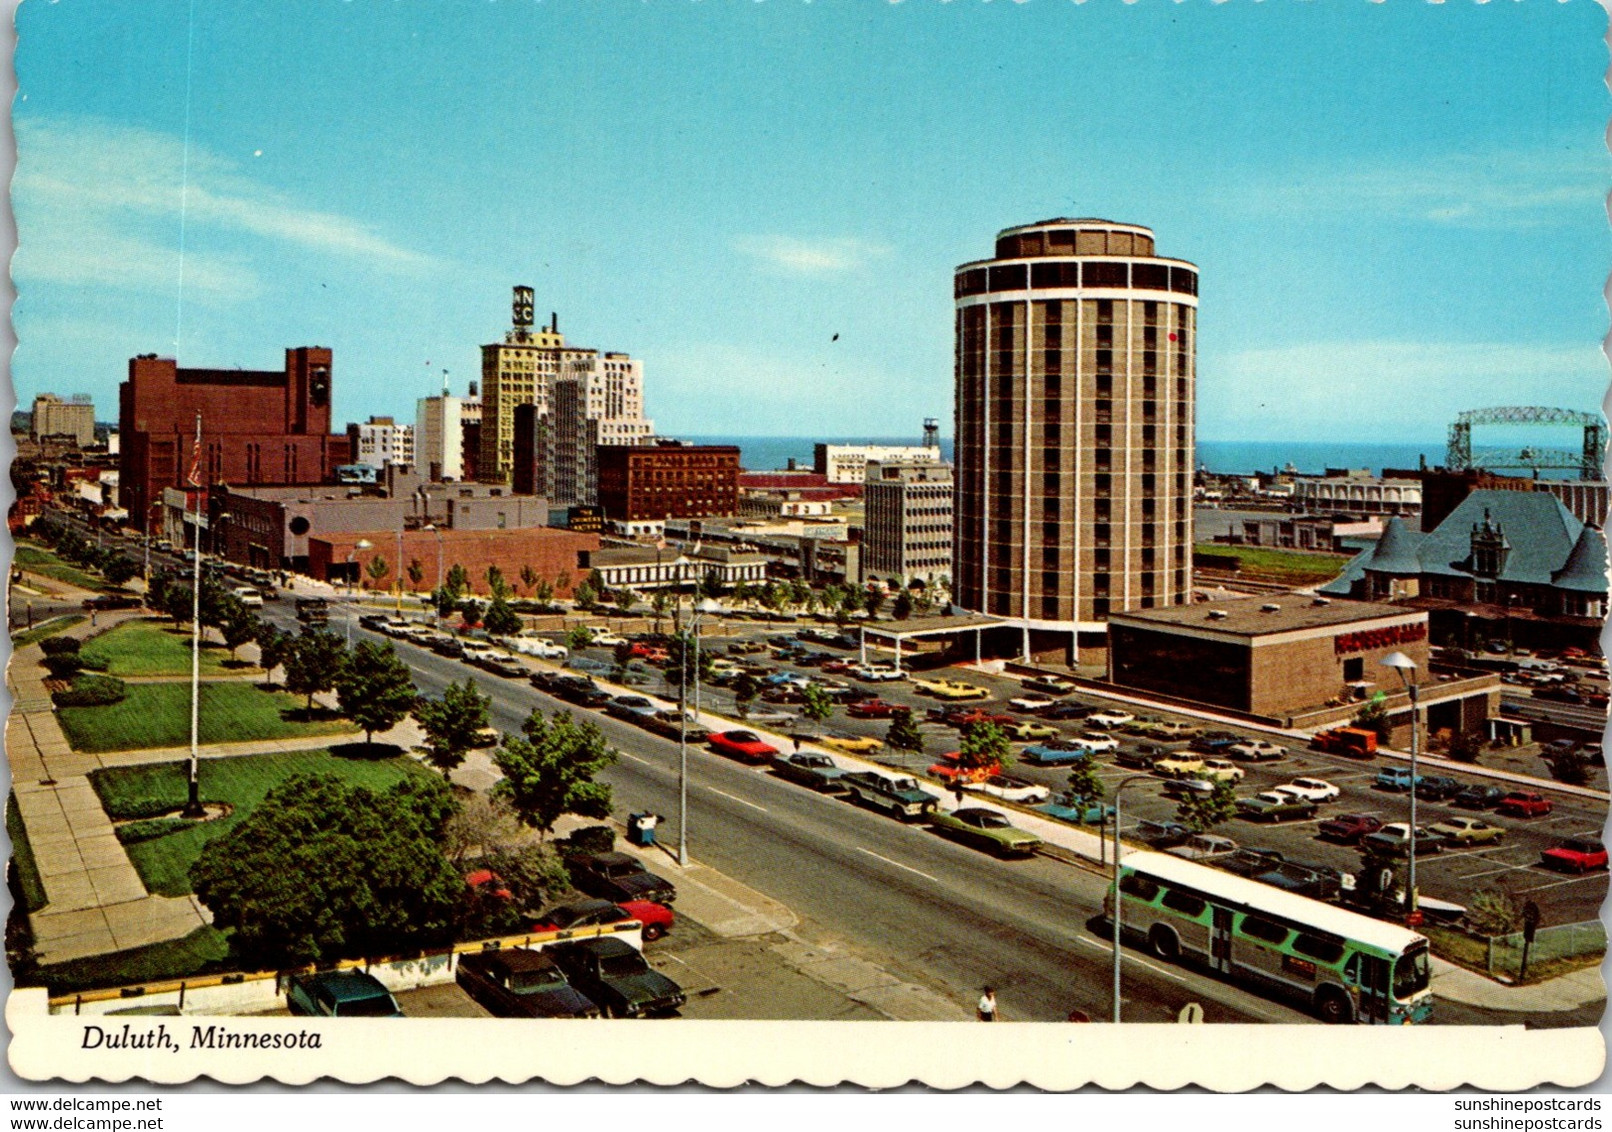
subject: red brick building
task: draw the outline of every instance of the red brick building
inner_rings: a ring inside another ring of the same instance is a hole
[[[735,446],[699,446],[663,441],[650,445],[597,447],[598,474],[598,503],[607,521],[629,521],[732,516],[738,511],[739,448]]]
[[[131,524],[143,530],[165,487],[180,487],[189,471],[198,412],[202,419],[201,473],[206,484],[289,485],[333,482],[335,467],[351,462],[349,438],[330,434],[332,351],[322,347],[287,348],[284,371],[257,371],[178,368],[175,359],[146,355],[129,360],[129,379],[120,386],[121,491]]]
[[[569,597],[588,574],[584,556],[600,550],[599,535],[554,528],[406,531],[401,536],[404,588],[412,593],[430,591],[439,584],[439,563],[442,577],[456,564],[466,569],[472,593],[488,594],[487,569],[495,564],[519,597],[530,596],[521,580],[521,569],[528,567],[553,587],[556,596]],[[369,580],[368,563],[377,558],[384,559],[388,568],[378,588],[385,590],[395,586],[398,573],[398,530],[333,533],[308,538],[308,573],[314,577],[337,583],[352,579]],[[418,563],[422,575],[418,587],[407,575],[409,564]],[[371,544],[358,550],[360,542]]]

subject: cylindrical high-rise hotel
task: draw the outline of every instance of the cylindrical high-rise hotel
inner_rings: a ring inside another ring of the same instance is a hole
[[[1188,262],[1156,257],[1153,233],[1145,227],[1094,219],[1056,219],[1004,230],[997,238],[994,258],[961,265],[956,271],[956,493],[953,600],[965,610],[999,616],[1023,628],[1024,651],[1042,654],[1078,646],[1080,634],[1104,634],[1108,613],[1190,601],[1197,269]]]

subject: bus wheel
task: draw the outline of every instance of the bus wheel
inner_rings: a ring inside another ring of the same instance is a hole
[[[1344,994],[1332,988],[1324,988],[1317,994],[1316,1007],[1319,1017],[1328,1024],[1344,1024],[1353,1020],[1350,1004]]]
[[[1150,946],[1155,955],[1162,959],[1173,962],[1179,957],[1179,940],[1175,932],[1169,928],[1162,925],[1156,925],[1151,928],[1148,937]]]

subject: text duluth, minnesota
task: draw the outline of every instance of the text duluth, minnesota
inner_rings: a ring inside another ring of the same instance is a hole
[[[276,1049],[322,1049],[322,1034],[316,1031],[304,1030],[285,1032],[234,1032],[218,1025],[190,1026],[189,1049],[246,1049],[253,1050]],[[150,1028],[136,1028],[125,1022],[120,1028],[109,1029],[93,1024],[85,1025],[81,1049],[129,1050],[181,1052],[180,1035],[169,1031],[166,1022]]]

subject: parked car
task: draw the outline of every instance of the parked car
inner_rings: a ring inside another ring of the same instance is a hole
[[[592,630],[589,645],[595,647],[614,648],[628,643],[627,639],[618,634],[605,630]]]
[[[1393,855],[1405,855],[1412,840],[1409,823],[1391,823],[1361,839],[1360,844],[1363,850],[1373,850]],[[1441,852],[1445,844],[1445,838],[1424,827],[1416,827],[1415,843],[1418,854],[1425,852]]]
[[[1158,740],[1169,742],[1190,740],[1202,734],[1202,728],[1187,723],[1174,721],[1155,721],[1149,725],[1145,731],[1139,732]]]
[[[1084,730],[1076,741],[1094,751],[1101,752],[1113,752],[1118,750],[1120,745],[1119,740],[1112,735],[1102,731],[1090,730]]]
[[[1073,702],[1064,701],[1042,711],[1040,716],[1046,720],[1059,722],[1084,720],[1098,710],[1091,706]]]
[[[1506,793],[1502,788],[1490,785],[1474,784],[1464,788],[1451,799],[1453,805],[1471,809],[1491,809],[1498,805]]]
[[[929,767],[927,773],[941,780],[950,786],[984,779],[992,775],[1000,774],[1002,769],[1000,763],[993,759],[983,766],[966,768],[960,764],[961,752],[954,751],[941,755],[938,761]]]
[[[1317,811],[1317,803],[1293,795],[1276,791],[1264,791],[1236,802],[1236,815],[1244,819],[1277,822],[1288,820],[1307,820],[1314,817]]]
[[[1498,812],[1505,815],[1526,818],[1549,815],[1553,809],[1553,802],[1536,792],[1514,791],[1506,794],[1501,800],[1497,808]]]
[[[291,977],[287,995],[287,1007],[292,1014],[319,1017],[400,1017],[404,1014],[395,999],[383,984],[371,974],[357,971],[340,971],[295,975]]]
[[[1143,819],[1137,823],[1131,835],[1133,839],[1147,845],[1152,849],[1163,850],[1182,844],[1193,835],[1191,830],[1174,821],[1154,821]]]
[[[1600,840],[1588,837],[1567,838],[1542,853],[1540,864],[1549,868],[1582,873],[1608,867],[1608,851]]]
[[[569,655],[569,650],[564,646],[540,637],[532,637],[526,638],[518,637],[511,639],[510,644],[517,652],[539,658],[565,660]]]
[[[1028,692],[1036,692],[1055,697],[1068,695],[1075,690],[1075,684],[1071,681],[1059,677],[1042,675],[1025,679],[1021,683],[1021,688]]]
[[[615,1017],[626,1018],[671,1014],[685,1004],[686,996],[678,984],[651,968],[640,952],[620,938],[602,937],[552,945],[545,951],[566,974],[573,985]]]
[[[645,900],[626,901],[620,903],[598,898],[571,901],[558,905],[541,914],[531,928],[535,932],[556,932],[636,920],[642,925],[641,935],[646,942],[663,938],[673,927],[675,915],[667,905]]]
[[[839,780],[846,772],[829,756],[821,753],[804,751],[786,755],[777,755],[772,762],[772,769],[778,776],[824,793],[842,792],[845,788]]]
[[[1009,700],[1008,704],[1011,709],[1018,712],[1030,714],[1037,714],[1055,705],[1058,701],[1047,696],[1038,694],[1026,694]]]
[[[779,753],[778,749],[764,740],[754,732],[746,730],[732,730],[712,734],[707,741],[710,748],[717,753],[749,763],[760,764],[772,762]]]
[[[1323,838],[1347,844],[1355,843],[1365,836],[1381,829],[1383,825],[1382,821],[1374,815],[1364,814],[1341,814],[1321,822],[1318,828],[1318,835]]]
[[[1373,788],[1387,791],[1400,792],[1411,790],[1415,786],[1420,786],[1424,779],[1421,775],[1413,776],[1408,767],[1390,766],[1380,770],[1373,781]]]
[[[1117,766],[1133,769],[1149,771],[1154,769],[1154,764],[1160,759],[1169,757],[1172,753],[1168,748],[1152,743],[1141,743],[1130,749],[1122,749],[1114,753],[1113,763]]]
[[[1191,740],[1188,745],[1189,750],[1208,755],[1224,756],[1229,752],[1229,748],[1244,741],[1241,737],[1229,732],[1221,731],[1209,731]]]
[[[1340,797],[1341,791],[1339,787],[1324,780],[1310,777],[1300,777],[1287,784],[1275,788],[1275,792],[1286,793],[1310,802],[1321,803],[1333,801]]]
[[[1505,830],[1476,818],[1462,817],[1452,817],[1430,824],[1430,831],[1457,845],[1498,844],[1504,838]]]
[[[1245,771],[1224,758],[1206,758],[1202,763],[1196,774],[1208,779],[1225,780],[1235,783],[1241,782],[1245,775]]]
[[[796,723],[799,718],[795,714],[770,706],[753,707],[741,716],[747,722],[762,725],[773,725],[786,726]]]
[[[1059,733],[1057,728],[1048,724],[1025,721],[1011,726],[1005,729],[1010,738],[1020,741],[1031,741],[1058,737]]]
[[[864,719],[891,718],[903,712],[910,712],[911,709],[903,705],[890,703],[876,697],[851,703],[847,708],[847,716]]]
[[[1243,761],[1257,762],[1278,760],[1287,756],[1287,748],[1266,740],[1252,739],[1231,744],[1225,747],[1222,753],[1227,757]]]
[[[850,754],[871,754],[883,749],[883,742],[873,737],[841,733],[829,733],[817,739],[817,743],[828,748]]]
[[[1059,820],[1076,824],[1100,825],[1114,817],[1114,806],[1077,796],[1069,792],[1063,792],[1055,795],[1044,803],[1035,807],[1040,812]]]
[[[1204,761],[1202,757],[1185,751],[1170,754],[1162,758],[1155,759],[1150,769],[1159,776],[1169,778],[1185,777],[1196,773],[1203,767]]]
[[[657,705],[645,697],[637,695],[624,695],[613,698],[605,709],[609,715],[631,722],[640,724],[655,715],[660,709]]]
[[[529,676],[531,670],[514,658],[504,653],[486,657],[479,662],[479,666],[488,671],[501,676],[513,678],[523,678]]]
[[[943,835],[1002,857],[1033,855],[1043,842],[1039,837],[1013,826],[1003,814],[991,809],[968,807],[949,812],[936,811],[929,818],[931,828]]]
[[[668,905],[676,900],[676,891],[672,883],[648,871],[640,861],[624,853],[612,851],[579,855],[567,859],[566,864],[574,887],[589,895],[621,903],[642,900]]]
[[[1096,753],[1093,748],[1074,740],[1050,740],[1043,743],[1031,745],[1018,754],[1019,761],[1036,766],[1064,766],[1082,762],[1093,757]]]
[[[1046,803],[1052,794],[1048,787],[1024,779],[998,773],[979,781],[965,783],[964,789],[984,794],[1007,801],[1023,804]]]
[[[894,666],[875,664],[864,664],[852,667],[847,674],[866,682],[888,682],[899,681],[905,678],[906,673]]]
[[[601,1012],[598,1006],[570,984],[563,972],[543,950],[510,948],[498,951],[465,953],[459,957],[455,980],[469,997],[498,1018],[598,1018]]]
[[[1206,862],[1212,859],[1230,855],[1240,847],[1233,839],[1218,835],[1204,833],[1194,835],[1185,842],[1166,851],[1170,854],[1191,861]]]
[[[1457,780],[1443,775],[1430,775],[1422,778],[1415,788],[1416,796],[1421,799],[1438,802],[1451,799],[1461,791],[1463,785]]]
[[[936,680],[923,680],[913,679],[913,684],[922,691],[940,699],[952,701],[989,698],[990,692],[986,689],[977,685],[944,679]]]
[[[1091,713],[1087,718],[1087,722],[1092,726],[1106,729],[1116,729],[1132,721],[1135,717],[1131,713],[1116,709],[1105,709]]]

